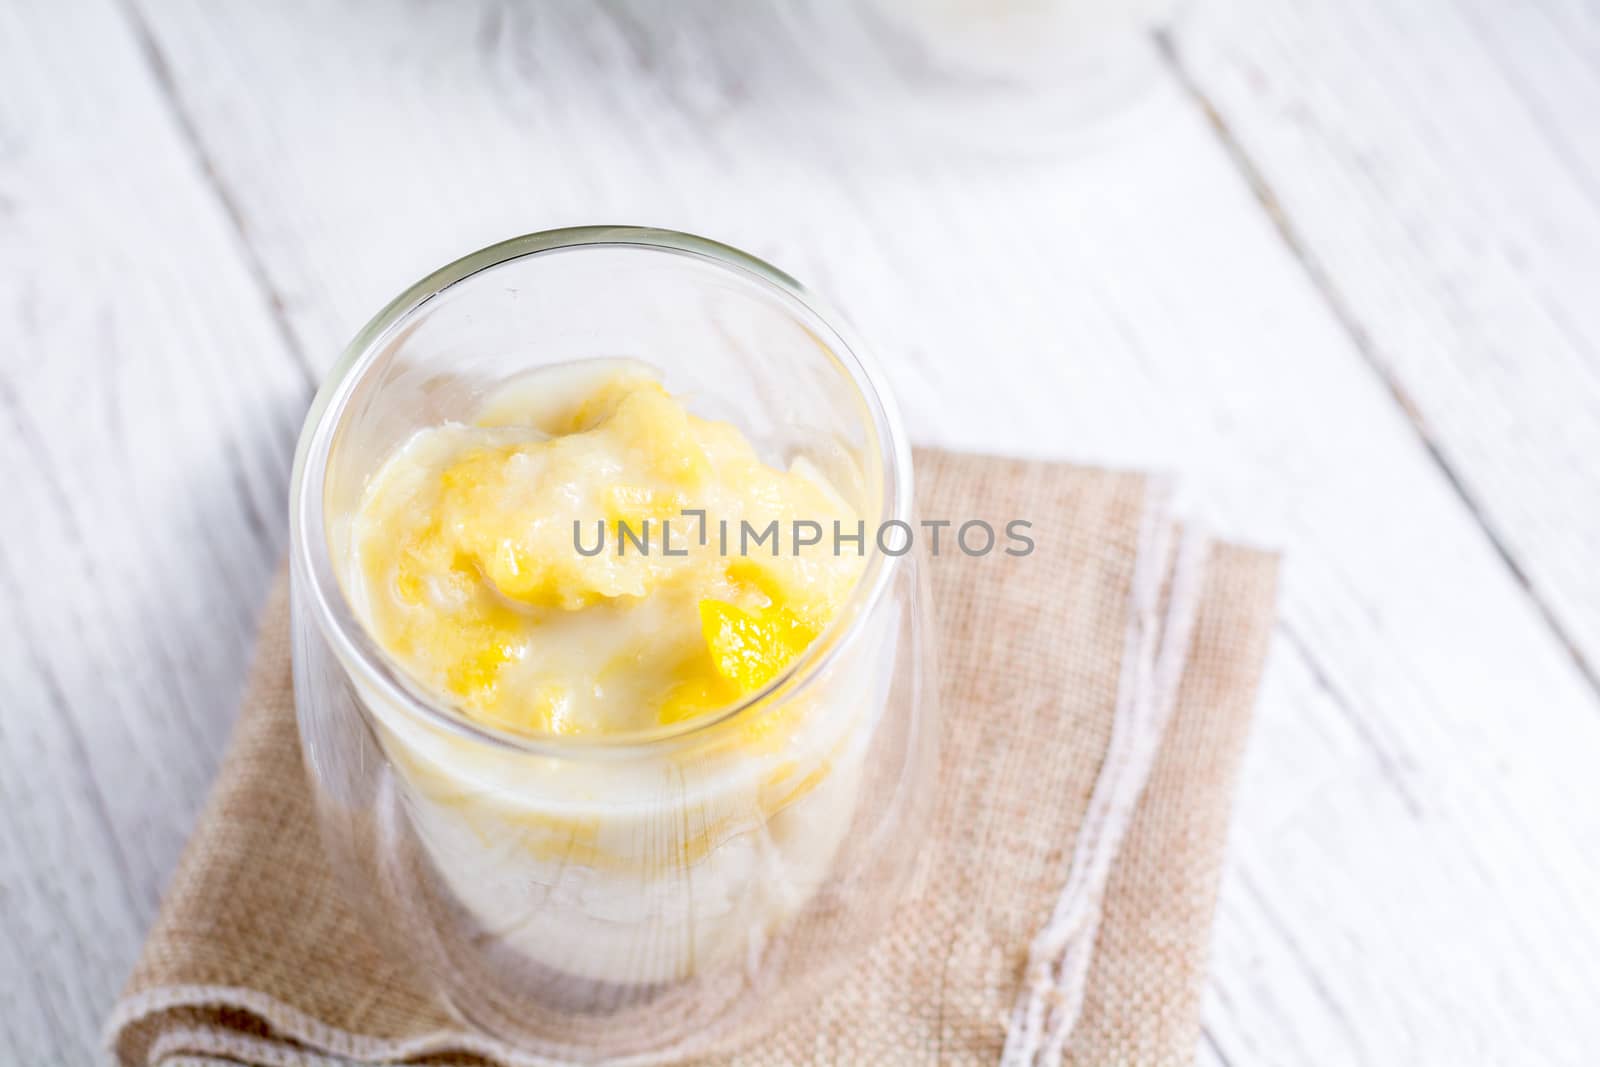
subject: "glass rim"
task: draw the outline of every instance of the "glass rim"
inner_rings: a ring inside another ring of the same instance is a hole
[[[690,256],[755,282],[801,310],[827,332],[820,340],[845,372],[868,411],[882,467],[880,529],[895,520],[910,525],[912,518],[912,456],[898,413],[875,364],[844,319],[791,276],[759,258],[719,242],[683,232],[648,227],[601,225],[546,230],[510,238],[472,252],[430,273],[393,299],[358,331],[320,385],[306,417],[296,448],[289,490],[291,587],[296,601],[308,596],[291,611],[309,610],[343,668],[411,716],[463,738],[495,747],[548,756],[629,757],[687,742],[776,701],[795,697],[861,634],[908,552],[886,554],[873,537],[865,566],[843,608],[806,649],[762,688],[711,714],[642,730],[591,735],[522,734],[476,721],[460,709],[427,693],[376,641],[361,622],[332,566],[325,509],[325,483],[333,436],[342,423],[350,397],[379,350],[429,302],[476,275],[513,260],[571,249],[617,247]]]

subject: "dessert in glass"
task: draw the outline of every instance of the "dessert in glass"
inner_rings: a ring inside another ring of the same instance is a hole
[[[378,938],[429,981],[466,1023],[518,1049],[570,1059],[691,1055],[755,1033],[809,998],[883,927],[906,889],[930,811],[938,716],[920,561],[904,537],[914,526],[909,450],[891,404],[856,340],[791,279],[753,257],[690,235],[629,228],[587,228],[517,237],[445,267],[398,298],[360,333],[316,400],[299,444],[291,493],[294,686],[304,754],[328,851]]]

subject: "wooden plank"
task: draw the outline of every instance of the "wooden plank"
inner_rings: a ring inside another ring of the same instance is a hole
[[[1196,6],[1175,35],[1180,63],[1272,195],[1291,239],[1303,249],[1309,267],[1358,329],[1357,343],[1412,413],[1417,425],[1595,684],[1600,684],[1600,570],[1592,562],[1600,531],[1593,457],[1600,454],[1600,169],[1600,35],[1594,13],[1554,2],[1506,4],[1472,0],[1436,0],[1399,6],[1375,0],[1315,0],[1304,5],[1230,3]]]
[[[1356,344],[1410,411],[1414,422],[1593,687],[1600,656],[1600,579],[1592,562],[1600,524],[1594,456],[1600,453],[1600,183],[1600,64],[1600,26],[1591,7],[1557,2],[1498,4],[1468,0],[1397,5],[1375,3],[1197,5],[1175,35],[1177,61],[1278,213],[1282,228],[1354,331]],[[1451,892],[1398,881],[1388,891],[1419,894],[1436,908],[1388,938],[1389,950],[1433,957],[1416,979],[1430,984],[1439,1009],[1426,1029],[1449,1036],[1411,1042],[1432,1060],[1441,1046],[1472,1062],[1582,1062],[1592,1057],[1594,1023],[1582,1004],[1600,995],[1600,967],[1587,936],[1562,944],[1561,930],[1583,925],[1591,894],[1569,888],[1549,903],[1564,917],[1530,932],[1525,893],[1507,892],[1499,909],[1474,916],[1458,912]],[[1552,794],[1539,819],[1569,825],[1572,844],[1530,867],[1518,854],[1516,820],[1503,823],[1504,843],[1477,840],[1478,864],[1497,862],[1507,883],[1527,883],[1542,869],[1592,862],[1594,791],[1575,776],[1565,801]],[[1540,940],[1556,965],[1544,997],[1495,989],[1502,960],[1528,952]],[[1509,790],[1528,796],[1535,766],[1518,773],[1503,765],[1487,778],[1455,782],[1456,804],[1491,810]],[[1509,683],[1487,716],[1539,729],[1548,723],[1545,707],[1514,692],[1521,675],[1508,664]],[[1372,996],[1349,1004],[1364,1019],[1385,1006]],[[1523,844],[1548,849],[1543,825],[1524,830]],[[1460,946],[1468,938],[1499,950],[1473,958]],[[1369,952],[1361,965],[1387,970],[1386,956]]]
[[[14,1063],[81,1063],[96,1060],[101,1020],[130,965],[213,771],[231,716],[265,583],[283,542],[281,518],[291,437],[308,395],[305,375],[286,353],[265,301],[241,263],[239,242],[117,8],[84,2],[0,4],[0,466],[7,474],[6,534],[0,549],[0,686],[7,696],[0,731],[0,1046]]]
[[[767,255],[834,298],[876,343],[918,438],[961,446],[1069,455],[1183,470],[1197,511],[1224,530],[1288,543],[1283,636],[1270,669],[1220,920],[1207,1055],[1228,1063],[1577,1062],[1578,1041],[1600,1038],[1590,1007],[1600,934],[1562,918],[1600,890],[1596,811],[1584,801],[1600,742],[1595,694],[1429,450],[1194,107],[1174,87],[1125,139],[1063,158],[998,161],[933,136],[913,160],[842,134],[848,115],[820,112],[786,60],[797,49],[778,27],[746,37],[768,43],[732,66],[717,42],[611,8],[262,5],[220,16],[212,5],[148,5],[147,14],[225,182],[236,194],[308,352],[330,355],[348,332],[405,281],[451,255],[512,232],[597,220],[641,220],[703,232]],[[1477,219],[1450,217],[1437,240],[1470,242]],[[1472,335],[1494,337],[1494,322],[1476,318]],[[1446,406],[1458,393],[1444,388],[1427,402]]]

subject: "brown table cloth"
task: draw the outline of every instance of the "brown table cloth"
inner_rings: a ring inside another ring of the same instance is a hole
[[[1215,543],[1171,521],[1160,482],[1134,473],[926,451],[917,453],[918,501],[923,518],[1031,521],[1032,554],[969,556],[951,549],[949,529],[929,567],[939,639],[943,712],[939,804],[923,864],[896,919],[835,988],[811,1009],[707,1062],[733,1065],[1066,1063],[1098,1066],[1188,1064],[1195,1051],[1207,947],[1233,788],[1273,615],[1276,559],[1265,553]],[[284,588],[280,582],[266,611],[253,675],[229,752],[134,972],[108,1023],[108,1042],[121,1063],[321,1064],[338,1062],[545,1063],[471,1031],[431,997],[425,980],[388,960],[369,937],[322,857],[296,738]]]

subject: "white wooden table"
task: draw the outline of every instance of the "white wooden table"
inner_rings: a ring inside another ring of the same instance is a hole
[[[1600,1055],[1600,8],[1591,0],[1195,0],[1169,34],[1157,102],[1132,133],[1087,150],[1022,161],[952,150],[918,162],[785,128],[782,99],[697,55],[694,35],[664,33],[635,4],[7,0],[0,4],[0,459],[6,497],[0,573],[0,1063],[94,1063],[101,1020],[136,953],[225,743],[263,594],[285,540],[284,503],[291,446],[314,383],[361,321],[408,282],[456,255],[513,233],[586,222],[639,222],[705,233],[768,257],[831,297],[876,345],[919,441],[1173,469],[1185,476],[1191,510],[1225,533],[1287,548],[1281,621],[1260,703],[1218,920],[1200,1061],[1205,1064],[1594,1064]]]

